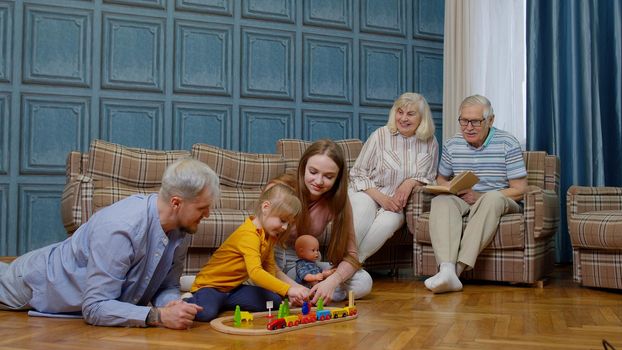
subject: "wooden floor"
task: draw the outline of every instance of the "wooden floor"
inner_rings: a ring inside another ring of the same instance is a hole
[[[569,266],[558,269],[543,289],[502,284],[478,283],[467,283],[463,292],[435,295],[426,290],[421,280],[402,276],[396,279],[376,275],[373,292],[369,298],[358,301],[359,319],[330,325],[313,327],[283,334],[262,336],[243,336],[220,333],[210,328],[210,324],[199,324],[186,332],[154,328],[138,329],[87,326],[82,320],[48,319],[28,316],[19,312],[0,312],[0,349],[132,349],[290,349],[455,349],[603,349],[602,340],[606,339],[618,349],[622,350],[622,292],[578,287],[571,280]]]

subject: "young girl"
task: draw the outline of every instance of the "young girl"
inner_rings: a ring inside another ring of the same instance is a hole
[[[275,255],[277,264],[291,279],[295,278],[295,265],[298,258],[294,249],[294,243],[298,235],[308,234],[319,238],[331,222],[330,239],[324,262],[317,263],[324,269],[335,268],[335,273],[313,286],[310,292],[313,297],[311,302],[315,303],[321,297],[327,305],[331,300],[340,301],[346,298],[347,291],[353,291],[355,298],[361,298],[371,291],[373,281],[368,273],[360,268],[352,218],[352,211],[347,193],[348,184],[347,165],[341,148],[333,141],[326,139],[315,142],[309,146],[300,159],[296,176],[285,174],[269,183],[288,184],[296,190],[302,204],[302,210],[290,232],[286,248],[275,247]]]
[[[288,227],[301,210],[301,204],[292,189],[283,185],[275,185],[262,193],[254,210],[254,216],[250,216],[239,228],[228,237],[198,274],[191,289],[193,296],[184,300],[202,306],[204,310],[196,314],[196,320],[207,322],[215,318],[223,310],[234,310],[237,304],[241,309],[251,311],[265,311],[266,301],[272,300],[275,306],[281,303],[281,297],[286,295],[294,302],[299,302],[308,297],[308,289],[294,282],[277,269],[274,259],[273,247],[278,242],[284,240],[287,236]],[[249,278],[255,285],[243,284]]]

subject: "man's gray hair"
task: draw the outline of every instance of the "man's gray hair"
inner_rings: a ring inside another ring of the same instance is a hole
[[[494,111],[491,104],[490,100],[484,96],[476,94],[468,97],[463,100],[459,108],[460,114],[463,108],[463,107],[470,106],[479,105],[484,106],[483,117],[485,120],[490,116],[494,116]]]
[[[159,193],[162,198],[169,199],[174,196],[178,196],[184,199],[194,199],[202,192],[204,188],[207,188],[213,201],[215,201],[220,197],[219,180],[217,174],[206,164],[198,160],[191,158],[182,158],[169,165],[163,174],[161,187]]]

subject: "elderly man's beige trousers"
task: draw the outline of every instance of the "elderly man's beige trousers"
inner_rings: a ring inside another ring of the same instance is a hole
[[[432,199],[429,223],[431,240],[435,254],[436,260],[439,265],[444,262],[456,263],[460,262],[466,265],[468,270],[474,267],[476,259],[480,252],[488,246],[493,238],[502,215],[510,213],[519,213],[522,209],[515,201],[505,196],[500,191],[492,191],[484,194],[471,206],[459,197],[452,195],[439,195]],[[462,217],[469,213],[468,223],[463,232],[462,227]]]

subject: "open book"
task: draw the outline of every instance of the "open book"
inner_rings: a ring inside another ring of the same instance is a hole
[[[428,192],[435,194],[456,194],[461,191],[470,188],[479,182],[479,178],[471,171],[465,171],[454,177],[449,183],[449,187],[445,186],[437,185],[428,185],[423,188]]]

